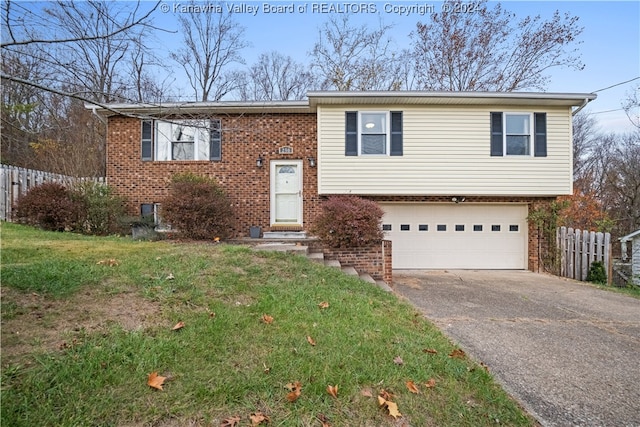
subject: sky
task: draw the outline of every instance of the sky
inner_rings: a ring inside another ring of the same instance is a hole
[[[549,19],[555,11],[566,12],[579,17],[579,23],[584,29],[578,46],[585,68],[581,71],[557,68],[549,70],[550,81],[546,92],[590,93],[597,91],[598,98],[585,109],[595,115],[601,128],[607,131],[628,131],[633,128],[621,106],[622,99],[640,84],[640,1],[536,1],[502,0],[502,7],[520,17],[540,15]],[[391,33],[399,50],[409,47],[409,35],[418,21],[425,22],[430,19],[430,12],[442,10],[443,2],[402,0],[370,1],[351,0],[341,1],[289,1],[239,0],[228,2],[238,9],[234,19],[245,28],[245,37],[251,45],[242,51],[246,64],[251,65],[260,54],[275,50],[304,63],[310,62],[309,53],[319,36],[319,28],[328,19],[330,12],[347,13],[356,9],[359,13],[351,13],[351,19],[358,24],[365,23],[377,28],[380,22],[394,26]],[[154,21],[167,30],[177,30],[177,16],[188,0],[164,0]],[[172,49],[180,40],[180,35],[167,33],[161,42],[164,49]],[[189,93],[185,83],[185,92]]]
[[[599,96],[584,109],[595,116],[602,131],[628,132],[634,129],[621,106],[622,101],[636,88],[640,87],[640,0],[613,1],[597,0],[534,1],[502,0],[503,9],[513,12],[519,18],[540,15],[544,19],[550,19],[556,10],[579,17],[578,24],[584,28],[577,45],[584,67],[581,71],[565,68],[551,68],[548,73],[550,77],[546,92],[577,93],[595,93]],[[418,22],[428,22],[431,12],[442,12],[443,1],[415,0],[294,0],[282,1],[260,0],[227,0],[227,4],[235,8],[235,21],[244,28],[245,39],[250,45],[241,52],[246,65],[237,68],[245,68],[256,62],[260,54],[275,51],[290,56],[301,63],[308,64],[311,59],[309,54],[319,37],[321,25],[329,19],[331,12],[349,15],[349,21],[359,25],[366,24],[375,29],[381,24],[393,26],[390,34],[398,51],[410,47],[409,35]],[[173,70],[174,75],[164,81],[175,94],[191,98],[193,92],[180,66],[168,58],[168,53],[179,48],[182,37],[178,30],[178,17],[189,0],[163,0],[154,15],[154,25],[167,31],[157,31],[147,46]],[[132,8],[137,4],[130,0],[116,0],[126,8],[128,2]],[[157,0],[143,0],[143,6],[153,7]],[[201,0],[200,5],[215,5],[217,0]],[[42,8],[48,1],[35,2]],[[491,9],[497,1],[489,0]],[[15,0],[25,5],[30,3]],[[165,79],[161,73],[158,78]]]

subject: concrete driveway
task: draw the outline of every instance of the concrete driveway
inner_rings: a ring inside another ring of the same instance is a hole
[[[487,364],[496,379],[544,426],[640,426],[640,300],[600,289],[580,282],[524,271],[440,271],[394,270],[394,289],[416,306],[448,336],[474,358]]]

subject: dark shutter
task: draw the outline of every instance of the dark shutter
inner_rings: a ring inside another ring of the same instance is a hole
[[[535,131],[534,148],[534,157],[545,157],[547,156],[546,113],[534,113],[534,127]]]
[[[503,125],[502,127],[503,114],[500,112],[491,112],[491,143],[490,152],[491,156],[503,156]]]
[[[358,156],[358,127],[357,112],[346,112],[345,115],[346,126],[345,135],[345,156]]]
[[[221,160],[221,135],[222,137],[221,128],[221,119],[211,119],[210,138],[210,160]]]
[[[403,115],[401,111],[391,111],[391,145],[390,156],[403,156]]]
[[[143,120],[142,123],[141,154],[141,160],[145,161],[149,161],[153,160],[153,120]]]

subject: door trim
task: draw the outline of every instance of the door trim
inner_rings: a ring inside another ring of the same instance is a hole
[[[303,223],[303,160],[290,160],[282,159],[280,160],[272,160],[270,163],[270,222],[271,226],[298,226],[302,227]],[[298,217],[296,222],[290,222],[286,223],[280,222],[276,222],[276,168],[283,165],[296,165],[298,172],[298,188],[299,188],[297,201],[298,205]]]

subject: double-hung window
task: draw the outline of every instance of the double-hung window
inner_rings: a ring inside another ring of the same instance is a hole
[[[141,149],[143,161],[180,161],[203,160],[221,160],[221,123],[219,119],[203,119],[201,120],[173,120],[169,121],[155,120],[142,120],[142,132]]]
[[[524,156],[547,157],[547,146],[546,113],[513,113],[491,112],[491,156]]]
[[[386,112],[362,111],[349,111],[345,113],[345,155],[350,156],[365,156],[370,155],[389,156],[402,156],[402,112],[398,111]]]

